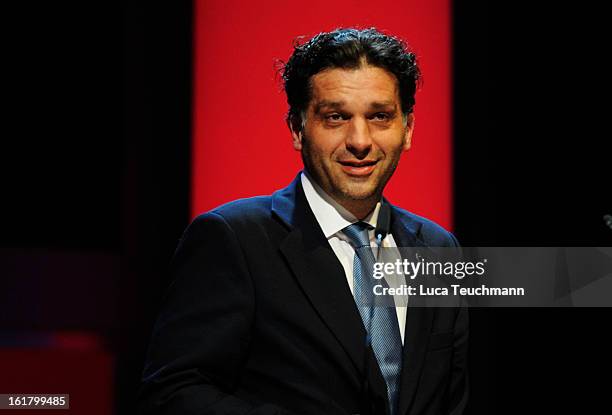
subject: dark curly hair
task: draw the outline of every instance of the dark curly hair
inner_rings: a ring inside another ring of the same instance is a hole
[[[306,109],[311,98],[311,88],[310,81],[312,76],[328,68],[358,69],[364,60],[371,65],[385,69],[394,75],[398,81],[402,110],[404,114],[412,113],[415,102],[414,94],[421,76],[416,60],[416,56],[403,41],[395,37],[383,34],[375,28],[362,29],[348,28],[339,28],[330,32],[323,32],[318,34],[305,43],[300,44],[296,41],[292,55],[286,63],[281,66],[282,77],[289,107],[287,121],[300,116]]]

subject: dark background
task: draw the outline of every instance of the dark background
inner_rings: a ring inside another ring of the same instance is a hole
[[[15,7],[7,11],[5,99],[9,109],[5,113],[2,159],[3,193],[0,240],[0,333],[73,330],[97,333],[115,357],[115,405],[118,414],[131,414],[149,333],[163,289],[168,282],[167,265],[178,240],[189,219],[189,191],[192,15],[190,2],[98,1]],[[527,2],[456,2],[454,9],[454,151],[455,233],[464,246],[611,246],[612,232],[604,226],[602,215],[612,212],[610,200],[610,136],[607,129],[609,77],[604,57],[608,52],[605,14],[587,1],[561,8],[557,3],[537,7]],[[607,406],[607,376],[612,370],[609,309],[471,309],[471,414],[593,411]],[[92,285],[73,271],[76,263],[104,276]],[[39,285],[46,285],[54,296],[31,293]]]

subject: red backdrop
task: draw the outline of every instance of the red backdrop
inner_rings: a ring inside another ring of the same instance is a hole
[[[197,214],[237,198],[270,193],[290,182],[301,167],[300,155],[293,150],[289,133],[284,122],[287,107],[280,80],[275,71],[275,59],[287,59],[291,52],[293,39],[300,35],[311,36],[319,32],[347,26],[375,27],[405,39],[417,54],[424,77],[423,88],[417,92],[415,113],[416,121],[412,149],[404,155],[399,168],[384,193],[393,203],[434,220],[447,228],[452,227],[451,160],[451,113],[450,0],[426,0],[390,1],[379,3],[357,0],[291,2],[283,1],[195,0],[193,149],[192,156],[192,215]]]

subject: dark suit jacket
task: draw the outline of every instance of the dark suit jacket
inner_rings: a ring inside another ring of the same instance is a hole
[[[298,176],[290,186],[269,196],[238,200],[197,217],[184,233],[173,259],[173,281],[154,329],[144,373],[139,405],[142,414],[388,414],[386,387],[371,348],[365,348],[365,330],[345,277],[344,270],[323,234],[307,202]],[[463,308],[429,308],[409,307],[407,313],[400,399],[400,414],[461,414],[467,398],[466,360],[467,350],[467,311]],[[391,208],[391,232],[399,246],[455,246],[457,242],[452,235],[432,222],[395,207]]]

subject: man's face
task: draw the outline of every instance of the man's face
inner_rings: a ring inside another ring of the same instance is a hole
[[[402,116],[398,85],[395,76],[384,69],[364,64],[361,68],[351,70],[337,68],[325,70],[311,77],[312,97],[304,116],[305,126],[301,132],[294,125],[292,131],[294,148],[302,153],[303,162],[307,170],[324,190],[341,204],[378,200],[382,194],[383,189],[397,167],[402,151],[409,150],[414,121],[412,113],[408,115],[405,124]]]

